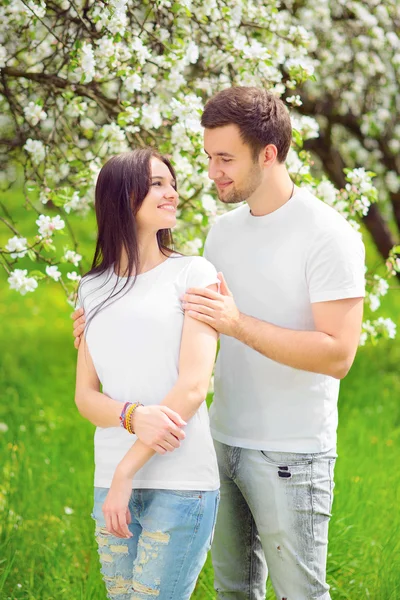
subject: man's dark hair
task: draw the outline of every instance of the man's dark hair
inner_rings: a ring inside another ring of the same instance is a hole
[[[233,124],[238,126],[243,141],[250,146],[255,159],[263,147],[273,143],[277,148],[277,157],[279,162],[283,163],[287,156],[292,140],[292,131],[289,113],[282,101],[271,93],[265,90],[253,87],[231,87],[218,93],[207,102],[200,122],[205,128],[212,129]]]

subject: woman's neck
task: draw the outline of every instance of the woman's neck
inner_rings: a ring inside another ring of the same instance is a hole
[[[166,258],[165,254],[163,254],[159,248],[156,235],[150,236],[139,236],[138,242],[139,254],[139,259],[138,272],[132,275],[137,275],[150,270],[165,260]],[[128,257],[125,247],[122,248],[119,270],[119,274],[122,276],[126,275],[128,268]]]

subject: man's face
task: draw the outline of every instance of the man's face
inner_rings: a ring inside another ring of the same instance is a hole
[[[204,147],[209,159],[208,176],[215,182],[219,198],[223,203],[237,203],[247,200],[261,184],[263,172],[260,161],[254,159],[250,147],[242,141],[238,127],[233,124],[213,129],[205,129],[204,138]]]

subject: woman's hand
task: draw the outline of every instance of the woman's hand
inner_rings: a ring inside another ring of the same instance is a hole
[[[129,530],[128,526],[131,522],[131,517],[128,505],[132,491],[132,478],[121,473],[117,468],[110,488],[102,508],[106,523],[106,528],[111,534],[121,538],[129,538],[133,535]]]

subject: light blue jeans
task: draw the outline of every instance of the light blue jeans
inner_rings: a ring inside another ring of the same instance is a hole
[[[215,586],[219,600],[264,600],[266,593],[266,581],[269,574],[277,599],[282,600],[330,600],[329,587],[326,582],[326,569],[328,529],[333,497],[333,473],[336,456],[334,451],[317,454],[302,454],[258,451],[229,446],[215,441],[221,481],[221,499],[212,551],[212,558],[215,575]]]
[[[106,531],[102,507],[108,492],[108,488],[95,488],[93,516],[96,523],[96,536],[103,578],[110,600],[185,600],[190,598],[212,542],[219,500],[219,491],[189,491],[138,489],[132,491],[129,505],[132,521],[129,528],[134,536],[128,539],[115,537]]]

